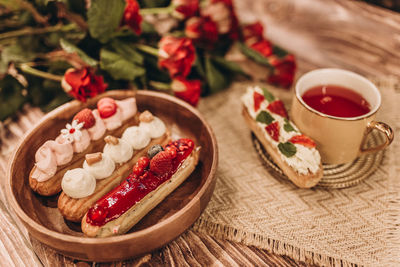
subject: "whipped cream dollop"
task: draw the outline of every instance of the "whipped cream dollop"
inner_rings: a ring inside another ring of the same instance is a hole
[[[102,154],[102,156],[101,160],[93,164],[89,165],[87,161],[85,160],[82,167],[97,179],[103,179],[109,177],[113,172],[115,168],[115,164],[113,160],[108,156],[104,154]]]
[[[149,134],[151,138],[158,138],[162,136],[166,131],[166,127],[163,121],[157,117],[153,116],[155,117],[149,122],[140,122],[139,128],[140,127],[146,130]]]
[[[138,150],[142,149],[147,146],[150,142],[151,141],[151,137],[147,129],[137,126],[133,126],[128,128],[123,132],[122,139],[130,144],[133,148],[133,149]]]
[[[72,160],[73,154],[74,153],[73,148],[70,142],[64,138],[62,137],[64,136],[60,135],[56,138],[55,142],[51,142],[51,148],[56,157],[56,161],[58,166],[63,165],[68,163]]]
[[[97,140],[101,138],[104,134],[106,130],[106,127],[102,119],[101,118],[99,113],[97,109],[96,109],[92,111],[92,113],[95,119],[95,123],[91,128],[87,129],[88,132],[91,139],[92,140]]]
[[[56,173],[57,169],[57,162],[55,154],[52,151],[51,147],[51,143],[55,141],[50,140],[46,142],[39,148],[35,154],[35,165],[36,167],[34,171],[31,176],[33,178],[41,182],[45,181],[51,178]]]
[[[72,143],[73,150],[75,153],[79,153],[84,151],[90,144],[91,140],[88,131],[85,129],[81,129],[81,135],[79,139],[75,139]]]
[[[295,145],[297,151],[295,155],[289,158],[285,158],[286,161],[291,167],[296,169],[298,173],[302,174],[306,174],[310,172],[313,173],[317,172],[319,168],[319,165],[321,160],[320,155],[316,149],[310,149],[302,145],[296,144]],[[281,158],[282,157],[284,157],[282,154]]]
[[[82,168],[75,168],[77,169],[68,170],[64,175],[62,181],[61,186],[65,194],[72,198],[81,198],[86,197],[90,195],[94,192],[96,185],[96,180],[89,172]]]
[[[113,130],[121,126],[123,121],[121,108],[119,107],[117,107],[116,113],[107,118],[102,118],[103,121],[108,131],[109,130]]]
[[[136,99],[132,97],[122,100],[117,100],[116,103],[119,108],[120,108],[121,112],[122,120],[126,120],[132,117],[137,113],[137,110]]]
[[[123,139],[119,138],[118,140],[118,144],[114,144],[108,143],[104,146],[103,153],[104,154],[108,156],[116,163],[123,163],[127,161],[132,157],[133,153],[133,149],[131,145]]]

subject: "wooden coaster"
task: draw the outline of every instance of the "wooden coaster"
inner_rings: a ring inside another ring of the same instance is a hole
[[[350,163],[334,165],[323,164],[323,177],[316,187],[325,188],[344,188],[356,185],[374,173],[381,163],[384,156],[384,150],[376,153],[366,155],[358,158]],[[273,161],[269,154],[265,150],[253,133],[252,138],[253,144],[258,154],[268,169],[272,170],[274,175],[284,179],[288,179],[282,171]],[[384,142],[385,138],[384,136],[377,132],[373,131],[368,135],[367,147],[371,147]]]

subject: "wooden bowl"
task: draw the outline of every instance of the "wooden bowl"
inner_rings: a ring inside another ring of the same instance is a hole
[[[89,100],[86,104],[76,101],[69,102],[49,113],[32,129],[25,136],[12,156],[8,169],[8,176],[6,188],[9,203],[32,236],[64,255],[82,260],[97,261],[115,261],[137,256],[161,247],[177,237],[193,224],[200,215],[208,203],[214,190],[216,180],[215,175],[218,159],[218,153],[216,139],[210,127],[197,110],[186,103],[174,97],[164,94],[147,91],[140,91],[136,93],[137,106],[139,111],[149,110],[165,122],[174,135],[191,138],[202,147],[198,166],[188,179],[126,234],[118,236],[103,238],[92,238],[84,237],[80,229],[80,224],[65,221],[57,209],[57,201],[58,195],[53,197],[43,197],[33,192],[30,188],[28,182],[29,173],[34,163],[34,155],[39,146],[49,139],[54,139],[78,111],[85,107],[94,108],[99,98],[106,96],[121,99],[135,95],[133,91],[119,91],[113,90]]]

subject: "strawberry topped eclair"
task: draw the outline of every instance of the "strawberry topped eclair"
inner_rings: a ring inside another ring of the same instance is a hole
[[[63,191],[58,200],[58,208],[61,213],[67,220],[79,222],[88,210],[97,200],[123,181],[130,171],[137,160],[146,154],[149,148],[157,144],[165,145],[169,142],[170,132],[162,121],[148,111],[144,111],[139,117],[140,122],[138,126],[131,126],[124,131],[121,138],[117,138],[113,136],[106,136],[104,139],[106,144],[101,152],[86,154],[82,167],[68,170],[64,175],[61,184]]]
[[[246,93],[242,96],[243,108],[243,115],[247,124],[263,145],[274,161],[288,177],[293,183],[302,188],[309,188],[314,186],[322,179],[323,172],[320,154],[317,150],[314,141],[305,135],[301,134],[293,122],[289,121],[287,113],[283,103],[268,91],[267,89],[256,86],[247,88]]]
[[[82,230],[85,235],[91,237],[104,237],[126,233],[130,229],[151,210],[155,207],[182,183],[193,171],[198,163],[199,155],[199,147],[196,147],[193,141],[189,139],[179,139],[170,143],[163,147],[159,145],[154,146],[149,149],[146,156],[140,158],[136,163],[131,173],[125,181],[97,201],[88,211],[82,219]]]
[[[54,140],[46,141],[37,151],[35,155],[35,163],[30,173],[29,179],[29,183],[32,189],[41,195],[49,196],[61,192],[61,179],[68,168],[79,166],[83,163],[85,154],[100,149],[104,144],[102,137],[109,135],[120,136],[127,127],[138,124],[138,117],[135,97],[122,100],[116,100],[107,97],[99,100],[97,104],[97,109],[93,110],[86,108],[77,113],[71,123],[66,124],[66,128],[61,130],[59,136]]]

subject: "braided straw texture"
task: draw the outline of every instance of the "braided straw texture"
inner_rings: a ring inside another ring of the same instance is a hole
[[[216,190],[206,210],[194,226],[196,230],[210,234],[218,238],[224,238],[249,245],[253,245],[279,254],[286,255],[298,260],[325,266],[352,266],[356,265],[377,266],[395,265],[399,257],[400,237],[399,225],[400,219],[400,184],[397,175],[400,168],[400,163],[394,154],[398,147],[397,140],[384,152],[378,163],[372,165],[376,169],[371,175],[354,186],[341,189],[335,189],[318,187],[313,189],[300,189],[285,179],[277,178],[273,171],[266,167],[253,145],[250,132],[241,116],[241,106],[240,97],[250,83],[238,83],[227,90],[203,100],[199,108],[214,129],[220,149],[220,160]],[[399,81],[394,78],[372,79],[381,91],[383,99],[382,106],[378,113],[378,120],[388,123],[396,133],[400,127],[400,120],[396,106],[400,99]],[[292,93],[271,88],[269,89],[283,100],[286,106],[290,106]]]

